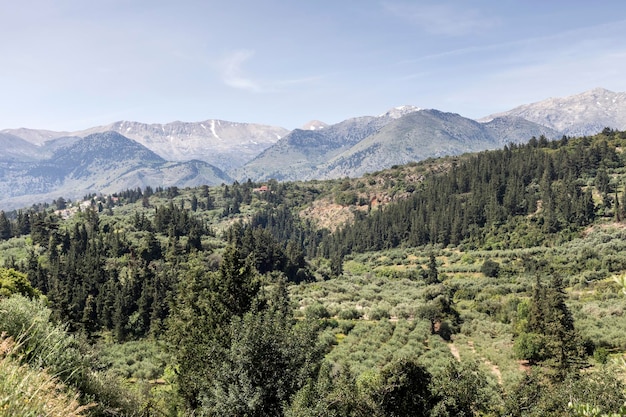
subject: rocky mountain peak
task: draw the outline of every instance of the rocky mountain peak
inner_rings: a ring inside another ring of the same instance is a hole
[[[567,135],[576,136],[591,135],[599,132],[605,127],[617,129],[626,129],[626,93],[617,93],[601,88],[596,88],[579,94],[560,98],[550,98],[542,101],[520,106],[506,112],[494,114],[480,120],[486,122],[502,116],[517,116],[561,132]]]
[[[422,110],[422,109],[412,105],[404,105],[398,106],[393,108],[382,114],[378,117],[385,117],[393,119],[397,119],[414,112]]]
[[[303,125],[300,130],[319,130],[329,126],[328,125],[328,124],[318,120],[311,120]]]

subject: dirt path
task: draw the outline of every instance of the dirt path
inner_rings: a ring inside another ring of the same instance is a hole
[[[452,342],[448,344],[449,350],[450,348],[451,353],[456,359],[459,363],[461,361],[460,354],[456,345]]]
[[[494,364],[486,358],[479,356],[479,359],[483,361],[483,362],[490,370],[492,374],[496,376],[499,384],[502,385],[503,381],[501,372],[498,366]],[[460,354],[458,349],[454,342],[449,342],[448,346],[452,354],[458,362],[461,362]],[[473,353],[477,355],[474,345],[473,341],[467,341],[468,345]]]

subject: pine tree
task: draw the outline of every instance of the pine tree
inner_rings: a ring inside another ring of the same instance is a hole
[[[4,211],[0,211],[0,240],[7,240],[11,238],[12,236],[11,224],[6,215]]]
[[[549,287],[545,287],[537,276],[531,298],[525,325],[515,343],[515,352],[519,358],[529,360],[530,364],[541,363],[552,369],[556,378],[563,379],[568,372],[578,369],[582,364],[582,343],[579,336],[574,327],[573,318],[565,302],[566,298],[561,278],[556,275],[552,277]]]

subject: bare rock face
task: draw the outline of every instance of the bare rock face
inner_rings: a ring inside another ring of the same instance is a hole
[[[626,129],[626,93],[617,93],[601,88],[597,88],[580,94],[562,98],[553,98],[530,104],[520,106],[506,112],[495,114],[487,117],[482,120],[489,120],[501,116],[517,116],[561,132],[569,136],[580,136],[596,134],[606,127],[621,130]]]
[[[171,161],[178,161],[201,160],[224,170],[234,169],[244,164],[289,133],[287,129],[279,127],[255,124],[239,123],[217,120],[207,120],[202,122],[191,123],[178,121],[166,124],[148,124],[136,122],[121,121],[79,132],[74,132],[74,135],[82,137],[92,133],[99,133],[107,131],[115,131],[143,145],[165,159]]]
[[[301,128],[301,130],[319,130],[329,126],[328,125],[328,124],[318,120],[312,120],[304,124]]]

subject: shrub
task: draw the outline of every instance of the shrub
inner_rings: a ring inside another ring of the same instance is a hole
[[[608,360],[609,354],[609,353],[606,348],[601,347],[599,347],[594,350],[593,354],[594,360],[601,364],[606,364]]]
[[[66,333],[64,327],[52,324],[50,320],[51,312],[40,299],[30,300],[20,296],[14,296],[0,301],[0,329],[15,340],[19,347],[18,352],[23,355],[23,360],[33,366],[38,368],[47,369],[59,378],[65,383],[74,384],[83,378],[84,363],[78,341]]]
[[[485,276],[494,278],[498,276],[500,271],[500,264],[497,262],[493,261],[490,259],[486,259],[483,263],[481,269],[481,271]]]
[[[7,297],[13,294],[19,294],[31,298],[40,295],[39,291],[32,287],[25,274],[18,272],[13,269],[0,268],[0,297]]]
[[[325,306],[320,303],[319,303],[308,306],[305,311],[305,317],[312,319],[322,319],[331,317],[329,313]]]
[[[360,319],[362,315],[360,311],[355,308],[348,308],[350,309],[341,310],[338,315],[338,318],[344,320],[355,320]]]
[[[377,307],[372,309],[371,309],[369,313],[369,319],[372,320],[376,320],[387,319],[390,317],[389,312],[389,310],[384,308]]]
[[[18,294],[6,299],[0,299],[0,329],[15,340],[19,347],[14,353],[26,364],[35,369],[45,369],[65,384],[77,390],[83,404],[98,402],[90,411],[91,416],[101,416],[110,415],[113,410],[118,410],[129,415],[138,415],[140,406],[138,400],[125,389],[118,379],[92,370],[89,366],[91,358],[86,347],[78,340],[66,332],[64,326],[55,324],[50,321],[51,311],[46,307],[41,299],[28,299]]]

